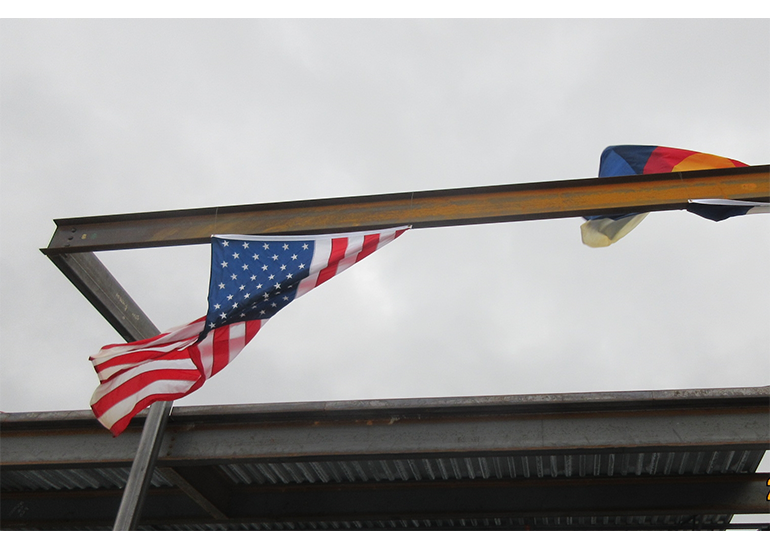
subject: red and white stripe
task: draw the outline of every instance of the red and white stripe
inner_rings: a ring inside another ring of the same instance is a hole
[[[203,340],[197,341],[205,326],[205,316],[190,323],[170,330],[154,337],[130,343],[107,345],[90,358],[101,382],[91,398],[91,406],[98,420],[116,436],[120,434],[136,414],[156,401],[168,401],[178,399],[198,389],[207,379],[216,374],[234,359],[265,324],[267,319],[234,323],[210,331]],[[401,227],[376,232],[303,237],[269,237],[229,235],[222,237],[240,240],[263,241],[316,241],[309,276],[301,281],[296,294],[297,298],[330,279],[398,237],[408,228]]]

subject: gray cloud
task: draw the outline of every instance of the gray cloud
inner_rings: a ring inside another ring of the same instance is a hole
[[[97,382],[86,357],[119,337],[38,250],[51,239],[53,218],[589,177],[596,176],[601,149],[616,143],[656,144],[705,151],[760,165],[769,162],[770,58],[767,22],[747,20],[0,20],[0,164],[3,224],[7,229],[1,260],[2,411],[84,409]],[[277,315],[232,365],[179,405],[191,404],[766,385],[770,382],[770,216],[753,216],[714,223],[683,212],[652,213],[633,233],[609,249],[592,250],[581,245],[577,218],[413,231]],[[205,313],[209,250],[198,247],[100,253],[100,257],[160,328],[186,323]]]

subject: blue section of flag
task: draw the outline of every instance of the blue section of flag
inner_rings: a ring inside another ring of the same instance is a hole
[[[644,169],[652,153],[658,147],[652,146],[634,146],[626,145],[624,146],[615,146],[607,147],[602,153],[600,162],[599,177],[627,176],[628,175],[639,175],[644,173]]]
[[[230,323],[270,318],[294,300],[298,283],[308,276],[315,243],[311,240],[242,240],[217,237],[212,237],[212,264],[209,295],[209,304],[206,320],[206,328],[201,338],[210,330]]]
[[[689,203],[686,209],[687,211],[713,221],[722,221],[731,217],[745,215],[756,206],[733,205],[715,205],[696,203]]]
[[[645,164],[656,147],[650,146],[613,146],[605,148],[601,155],[599,173],[599,177],[607,177],[637,175],[643,174]],[[598,215],[583,216],[585,220],[590,220],[605,219],[620,220],[628,217],[637,215],[637,213],[631,213],[614,216]]]

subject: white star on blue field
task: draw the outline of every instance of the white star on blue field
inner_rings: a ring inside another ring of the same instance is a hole
[[[206,321],[207,331],[233,322],[270,318],[296,298],[297,283],[308,275],[314,248],[314,241],[246,241],[212,237],[212,268],[209,295],[209,305]]]

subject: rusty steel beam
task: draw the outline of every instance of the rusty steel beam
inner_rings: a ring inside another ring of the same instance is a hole
[[[93,252],[72,254],[59,254],[50,256],[51,260],[73,284],[120,334],[128,341],[134,341],[154,336],[159,333],[157,328]],[[168,417],[172,407],[172,401],[155,402],[150,408],[146,423],[135,452],[135,456],[115,523],[115,530],[128,530],[136,527],[154,468]]]
[[[133,341],[151,337],[159,333],[157,328],[93,252],[51,255],[50,259],[95,308],[126,341]]]
[[[91,251],[155,247],[206,243],[212,234],[314,234],[373,229],[408,224],[420,228],[637,212],[686,208],[689,199],[718,199],[770,201],[770,165],[748,167],[608,178],[596,178],[390,194],[314,200],[64,219],[55,220],[57,227],[48,248],[42,250],[47,255]]]
[[[508,453],[601,453],[622,450],[625,454],[644,452],[675,453],[726,452],[712,468],[723,468],[728,453],[737,451],[729,469],[734,470],[744,450],[753,454],[743,460],[746,468],[770,446],[770,386],[754,388],[740,388],[441,398],[179,407],[173,410],[159,454],[159,467],[196,467],[239,459],[261,461],[390,459],[394,456],[441,456],[498,455]],[[90,415],[69,413],[0,413],[0,467],[5,471],[34,468],[122,467],[130,463],[136,450],[138,432],[146,421],[137,418],[123,435],[114,439]]]

